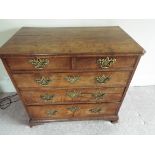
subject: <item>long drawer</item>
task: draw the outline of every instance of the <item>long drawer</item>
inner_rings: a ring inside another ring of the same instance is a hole
[[[13,74],[13,77],[17,85],[20,89],[27,88],[32,88],[55,87],[60,87],[58,88],[67,87],[71,87],[69,88],[76,87],[105,87],[103,86],[110,87],[115,87],[120,86],[124,87],[126,84],[128,80],[131,73],[130,71],[123,71],[121,72],[116,71],[112,72],[99,72],[79,73],[48,73],[42,72],[44,73],[25,74]]]
[[[102,104],[80,104],[60,105],[56,105],[38,106],[28,106],[27,109],[29,114],[32,119],[52,119],[50,120],[59,119],[67,119],[72,118],[95,117],[99,117],[107,115],[116,115],[119,105],[120,104],[114,103],[104,103]]]
[[[96,102],[96,103],[103,102],[120,102],[124,88],[106,88],[96,89],[93,88],[89,89],[60,89],[50,90],[52,89],[46,90],[40,90],[34,91],[30,90],[26,91],[21,91],[21,93],[22,97],[27,105],[39,105],[56,104],[67,104],[81,102],[81,103],[86,102],[91,102],[89,103]]]

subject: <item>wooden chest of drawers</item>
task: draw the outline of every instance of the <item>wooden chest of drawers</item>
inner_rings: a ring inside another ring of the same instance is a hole
[[[118,120],[118,112],[138,63],[141,56],[144,52],[143,48],[138,45],[134,40],[119,27],[94,27],[64,28],[30,28],[22,27],[0,50],[0,56],[23,103],[30,118],[30,126],[46,122],[55,121],[73,120],[100,119],[107,120],[114,122]]]

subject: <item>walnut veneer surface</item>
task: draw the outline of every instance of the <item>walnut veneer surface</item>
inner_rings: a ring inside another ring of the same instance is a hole
[[[118,113],[132,78],[141,56],[144,52],[144,49],[139,45],[125,32],[118,26],[112,27],[77,27],[55,28],[23,27],[5,44],[0,48],[0,56],[5,66],[16,89],[22,100],[30,119],[30,126],[46,122],[54,121],[103,119],[114,122],[118,120]]]

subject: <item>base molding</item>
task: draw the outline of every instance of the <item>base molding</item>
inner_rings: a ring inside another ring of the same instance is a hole
[[[119,116],[115,115],[112,115],[108,116],[96,117],[92,117],[78,118],[63,119],[55,119],[57,120],[49,119],[30,119],[29,122],[29,126],[32,127],[37,125],[41,125],[45,123],[56,122],[71,121],[79,121],[94,120],[99,120],[110,121],[112,123],[117,123],[119,119]]]

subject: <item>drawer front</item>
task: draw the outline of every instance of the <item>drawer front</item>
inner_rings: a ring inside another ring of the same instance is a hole
[[[119,105],[120,104],[114,103],[104,103],[102,104],[81,104],[59,105],[55,105],[37,106],[29,106],[27,107],[30,117],[34,119],[63,119],[76,118],[93,117],[95,116],[96,117],[98,116],[99,117],[107,115],[116,115]]]
[[[32,87],[36,88],[55,87],[61,87],[59,88],[66,87],[90,87],[94,86],[98,87],[102,86],[101,87],[107,86],[110,87],[125,86],[127,82],[130,75],[130,72],[125,71],[123,72],[102,72],[82,73],[46,73],[26,74],[13,74],[13,77],[16,83],[19,88],[28,88]]]
[[[71,67],[71,58],[69,57],[14,57],[16,58],[10,57],[12,58],[7,58],[6,61],[9,66],[11,70],[48,70],[65,69],[70,69]]]
[[[133,56],[106,56],[104,57],[77,57],[76,59],[75,68],[81,70],[93,69],[98,70],[114,69],[129,68],[133,68],[137,59],[137,57]]]
[[[90,102],[90,103],[94,102],[98,103],[99,102],[120,102],[124,88],[111,88],[99,89],[95,89],[91,88],[93,89],[70,89],[56,90],[32,91],[21,91],[21,93],[22,97],[27,105],[37,105],[56,104],[66,104],[80,102]]]

